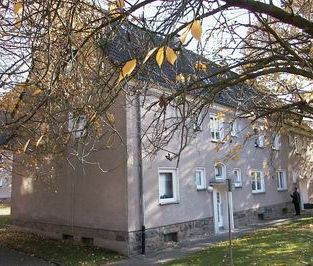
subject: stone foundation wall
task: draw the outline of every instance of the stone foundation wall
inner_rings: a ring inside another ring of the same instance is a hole
[[[172,245],[177,241],[178,242],[189,239],[193,238],[197,238],[206,237],[214,234],[214,224],[213,217],[209,217],[204,219],[191,221],[159,227],[146,229],[145,233],[146,241],[146,253],[162,249]],[[129,254],[132,255],[137,254],[141,252],[141,238],[142,234],[141,231],[129,232]],[[174,241],[171,241],[168,236],[174,237]]]
[[[290,217],[290,216],[294,215],[294,207],[292,203],[287,202],[285,203],[277,204],[269,206],[245,210],[237,212],[234,213],[234,223],[235,227],[240,227],[245,226],[265,220],[277,219]]]
[[[66,225],[62,225],[33,221],[13,220],[12,223],[18,230],[31,232],[46,236],[50,238],[71,240],[85,244],[93,245],[110,249],[129,256],[141,253],[142,247],[142,232],[140,231],[131,232],[106,230]],[[164,226],[156,228],[150,228],[145,231],[146,243],[146,253],[158,250],[175,245],[175,241],[179,242],[184,240],[204,237],[214,234],[214,228],[213,217]],[[169,234],[171,234],[177,237],[174,242],[168,239],[166,239]]]
[[[123,231],[115,231],[100,229],[65,225],[61,225],[32,221],[13,220],[13,224],[18,228],[22,230],[27,230],[36,233],[42,234],[52,238],[62,239],[69,239],[80,242],[83,244],[89,244],[110,249],[129,256],[141,253],[142,231],[129,232]],[[190,239],[201,238],[214,235],[214,222],[213,217],[203,219],[190,221],[154,228],[149,228],[145,230],[146,244],[146,254],[151,252],[175,245],[174,243]],[[292,203],[283,203],[270,206],[246,210],[234,213],[234,223],[237,228],[259,222],[265,219],[276,219],[288,217],[294,214],[294,208]]]
[[[13,220],[12,223],[18,230],[24,231],[28,231],[49,237],[49,238],[70,240],[82,243],[82,244],[93,245],[116,251],[124,255],[128,255],[128,232],[124,231],[116,231],[93,228],[82,227],[66,225],[61,225],[41,222],[35,221],[31,221]]]

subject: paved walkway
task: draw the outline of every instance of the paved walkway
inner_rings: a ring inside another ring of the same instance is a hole
[[[0,248],[0,266],[49,266],[56,265],[51,263],[45,261],[38,258],[33,257],[17,251],[5,248]]]
[[[212,237],[201,239],[196,240],[186,241],[179,243],[174,247],[165,249],[157,252],[145,255],[138,255],[121,261],[105,264],[108,265],[136,266],[145,265],[160,265],[175,259],[179,259],[187,256],[192,253],[206,248],[211,245],[220,241],[228,240],[228,232],[219,234]],[[251,225],[248,227],[237,229],[233,232],[233,237],[237,237],[245,234],[250,233],[258,229],[271,226],[277,226],[285,224],[292,220],[296,220],[298,218],[292,217],[294,218],[281,219],[277,220],[265,221],[255,224]],[[300,218],[304,218],[301,216]]]

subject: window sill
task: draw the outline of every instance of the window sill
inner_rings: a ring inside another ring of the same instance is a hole
[[[289,190],[286,188],[281,188],[276,190],[279,192],[285,192]]]
[[[281,149],[275,148],[272,147],[272,150],[275,151],[279,151]]]
[[[265,194],[267,192],[263,191],[252,191],[252,194]]]
[[[226,142],[222,140],[219,140],[211,139],[211,142],[216,143],[221,143],[222,144]]]
[[[206,191],[206,188],[197,188],[197,191]]]
[[[262,149],[266,148],[264,147],[266,146],[255,146],[255,148]]]
[[[163,205],[161,206],[166,205],[175,204],[179,204],[179,201],[177,200],[172,200],[174,201],[163,202],[159,202],[159,205]]]
[[[242,184],[238,185],[240,184],[236,185],[235,184],[235,189],[238,188],[242,188]]]

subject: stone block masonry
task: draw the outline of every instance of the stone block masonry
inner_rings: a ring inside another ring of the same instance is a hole
[[[237,212],[234,213],[234,223],[235,227],[240,227],[250,225],[261,221],[262,220],[270,220],[275,219],[286,218],[291,216],[294,215],[294,208],[292,203],[287,202],[268,206],[250,209]]]
[[[81,227],[79,226],[63,225],[48,223],[37,221],[27,221],[14,219],[12,222],[16,229],[23,231],[26,231],[46,236],[50,238],[57,239],[71,240],[85,244],[97,246],[116,251],[124,255],[128,255],[128,231],[119,231],[107,230],[99,228]]]
[[[98,228],[90,228],[66,225],[60,225],[35,221],[14,220],[13,223],[18,229],[26,230],[53,238],[72,240],[80,242],[83,244],[93,245],[117,251],[122,254],[130,256],[141,253],[142,245],[142,231],[136,231],[131,232],[123,231],[115,231]],[[200,238],[206,238],[214,235],[214,221],[213,217],[203,218],[203,219],[188,221],[181,223],[146,229],[146,253],[151,253],[155,251],[160,250],[173,245],[177,242]],[[257,223],[263,220],[267,220],[285,218],[293,215],[294,211],[292,203],[282,203],[280,204],[245,210],[234,213],[234,219],[235,227],[242,227]]]
[[[205,218],[204,219],[189,221],[182,223],[173,224],[160,227],[146,229],[146,253],[150,253],[154,251],[162,249],[181,241],[203,237],[207,237],[214,234],[214,226],[213,217]],[[129,254],[132,255],[140,253],[141,249],[141,231],[129,232]]]

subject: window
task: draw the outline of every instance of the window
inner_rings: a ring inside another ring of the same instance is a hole
[[[226,172],[225,165],[221,163],[217,163],[215,166],[215,178],[218,179],[226,179]]]
[[[255,147],[263,148],[265,143],[265,139],[264,134],[261,134],[257,135],[257,136],[255,140]]]
[[[0,154],[0,164],[4,162],[3,155]]]
[[[277,171],[277,189],[278,191],[287,190],[287,183],[286,172],[284,171]]]
[[[194,115],[193,118],[193,130],[196,131],[202,131],[202,123],[204,118],[205,117],[200,114],[197,115]]]
[[[164,242],[178,242],[178,234],[177,232],[174,232],[170,233],[164,234]]]
[[[206,189],[206,181],[205,168],[196,168],[195,174],[196,180],[196,185],[198,190],[201,190]]]
[[[239,129],[238,119],[236,119],[230,123],[230,130],[231,130],[230,132],[231,136],[236,137],[237,135],[238,137]]]
[[[74,137],[77,138],[83,137],[86,133],[86,128],[85,130],[86,124],[86,115],[80,115],[76,117],[73,117],[73,115],[71,112],[69,115],[69,123],[68,128],[69,132],[72,132]]]
[[[265,187],[263,173],[260,171],[253,171],[252,170],[251,175],[252,193],[258,193],[265,192]]]
[[[177,202],[178,198],[177,196],[178,190],[177,174],[177,170],[174,168],[160,168],[159,171],[159,202],[162,204]]]
[[[272,137],[272,149],[275,150],[279,150],[280,148],[280,144],[281,146],[280,141],[280,135],[278,134],[274,134]]]
[[[210,125],[211,137],[212,141],[222,141],[224,137],[223,128],[223,123],[222,119],[214,115],[210,115]]]
[[[241,175],[241,170],[238,168],[236,168],[233,170],[234,180],[235,187],[240,187],[242,186]]]
[[[0,178],[0,186],[1,188],[4,184],[4,180],[1,176]]]

